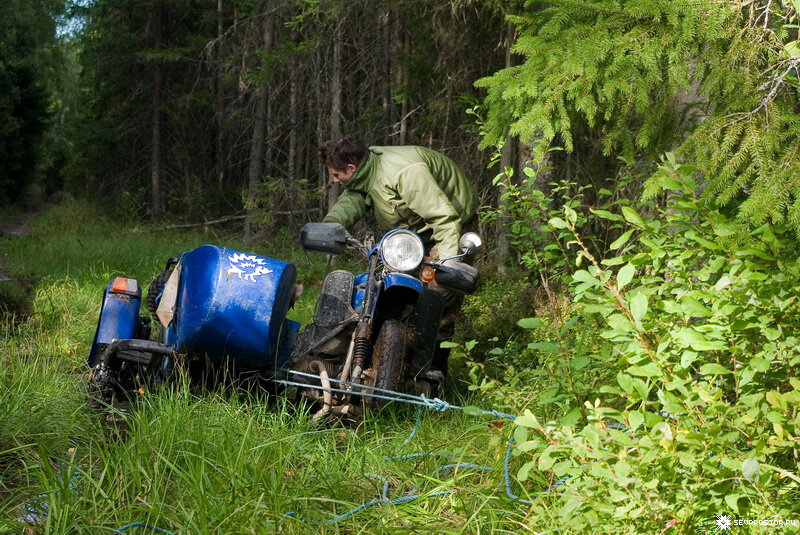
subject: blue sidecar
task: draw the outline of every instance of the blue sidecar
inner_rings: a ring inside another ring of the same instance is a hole
[[[109,284],[104,293],[97,329],[87,362],[92,370],[89,386],[90,397],[101,404],[109,404],[115,394],[126,394],[137,389],[142,382],[163,380],[171,371],[174,355],[181,354],[203,357],[211,363],[239,370],[254,370],[268,376],[287,361],[300,324],[285,318],[295,296],[295,267],[290,263],[211,245],[204,245],[169,262],[166,270],[150,287],[147,299],[148,309],[163,325],[158,341],[150,341],[150,319],[139,314],[143,298],[137,280],[117,277]]]

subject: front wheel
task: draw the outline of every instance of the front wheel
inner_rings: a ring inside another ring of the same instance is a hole
[[[382,326],[377,337],[373,352],[372,363],[369,373],[374,379],[376,388],[393,391],[398,391],[399,387],[403,385],[408,363],[407,352],[409,347],[408,340],[408,329],[406,324],[397,320],[387,320]],[[367,405],[374,409],[380,409],[389,401],[372,397],[367,397]]]

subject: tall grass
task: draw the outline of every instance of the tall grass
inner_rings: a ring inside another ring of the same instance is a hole
[[[5,268],[30,287],[30,313],[23,322],[13,325],[6,319],[0,351],[0,533],[106,533],[132,522],[143,522],[179,533],[515,533],[528,523],[525,506],[506,498],[502,487],[506,432],[477,418],[456,412],[423,414],[413,440],[407,441],[415,423],[415,409],[390,406],[379,414],[369,415],[357,429],[311,423],[303,406],[226,390],[199,390],[182,382],[141,395],[130,411],[110,420],[85,404],[86,359],[99,312],[101,292],[111,277],[122,274],[138,278],[144,288],[161,269],[166,258],[209,242],[294,261],[307,288],[317,285],[324,269],[323,259],[304,255],[288,238],[249,248],[230,237],[119,226],[96,216],[87,206],[75,203],[49,209],[32,222],[30,235],[3,242]],[[382,497],[386,481],[389,499],[415,494],[421,498],[404,504],[378,504],[330,524],[329,520]],[[314,303],[314,290],[305,297],[297,318],[306,322]],[[418,452],[431,454],[407,459],[397,456]],[[442,472],[442,464],[466,463]],[[466,464],[492,467],[489,471]]]

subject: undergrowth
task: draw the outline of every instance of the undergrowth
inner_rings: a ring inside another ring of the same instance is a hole
[[[800,322],[796,287],[800,274],[798,238],[787,226],[765,224],[754,229],[732,218],[727,211],[697,197],[696,170],[668,155],[646,185],[646,199],[593,210],[583,204],[563,203],[559,214],[547,211],[545,224],[564,250],[571,244],[571,302],[554,315],[547,306],[514,323],[528,334],[517,334],[512,345],[499,343],[484,356],[477,339],[454,345],[454,356],[467,364],[473,388],[496,400],[507,399],[520,415],[515,421],[516,454],[523,463],[516,475],[519,481],[549,479],[561,482],[548,499],[532,505],[532,517],[554,516],[549,527],[577,533],[689,533],[744,529],[751,533],[796,532],[800,526],[800,449],[800,393],[798,333]],[[586,243],[585,222],[598,217],[620,228],[619,237],[599,254]],[[521,192],[521,201],[543,197]]]

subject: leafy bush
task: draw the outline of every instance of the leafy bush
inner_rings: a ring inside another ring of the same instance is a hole
[[[798,478],[796,441],[800,431],[800,384],[795,369],[800,360],[797,333],[800,322],[796,286],[800,273],[796,236],[785,227],[765,225],[750,231],[695,195],[694,169],[668,158],[646,185],[647,201],[640,206],[656,212],[655,217],[641,217],[633,207],[623,206],[620,212],[631,228],[613,245],[618,255],[598,259],[575,233],[579,258],[589,266],[573,273],[572,291],[586,314],[602,319],[604,348],[597,357],[578,356],[582,365],[612,368],[603,381],[583,383],[585,402],[562,408],[567,417],[547,424],[529,410],[516,420],[516,452],[525,459],[517,475],[522,482],[539,470],[551,482],[568,476],[567,482],[552,489],[553,500],[536,502],[531,517],[551,516],[553,523],[568,531],[602,533],[653,533],[694,531],[714,525],[715,515],[780,520],[797,519]],[[550,220],[552,228],[575,232],[578,215],[567,205],[563,217]],[[666,191],[669,209],[661,209],[651,200]],[[561,372],[575,376],[574,358]]]

